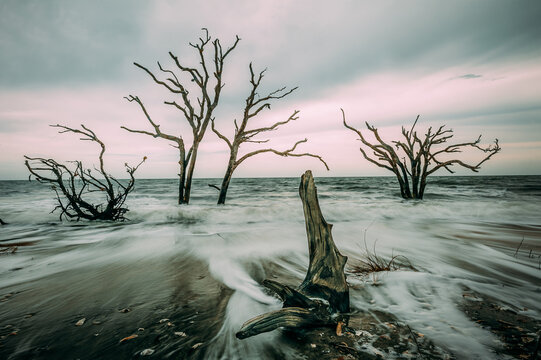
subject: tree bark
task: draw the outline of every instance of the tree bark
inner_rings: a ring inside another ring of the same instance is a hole
[[[189,204],[191,192],[191,188],[194,170],[197,157],[198,148],[199,144],[194,142],[191,157],[188,166],[185,185],[184,191],[183,202],[185,204]]]
[[[218,202],[217,204],[221,205],[225,204],[225,202],[227,195],[228,188],[232,177],[233,171],[233,167],[229,164],[223,179],[222,184],[220,188],[220,192]]]
[[[183,204],[184,200],[184,191],[186,179],[186,171],[185,162],[179,160],[179,175],[178,196],[178,205]]]
[[[290,287],[271,280],[264,280],[263,285],[280,297],[284,304],[282,309],[260,315],[246,322],[237,334],[237,338],[242,339],[275,329],[280,327],[297,328],[320,326],[335,326],[339,323],[348,323],[348,313],[350,309],[349,290],[344,271],[347,258],[341,254],[334,243],[331,232],[333,226],[327,223],[322,215],[317,196],[317,191],[311,171],[306,171],[302,177],[299,191],[303,207],[308,241],[309,257],[309,265],[305,279],[296,290]]]

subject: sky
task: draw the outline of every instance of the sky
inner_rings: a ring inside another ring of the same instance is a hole
[[[149,158],[136,174],[140,178],[174,178],[177,173],[177,152],[166,140],[125,132],[120,126],[152,131],[136,104],[124,100],[126,95],[138,95],[162,130],[190,139],[190,130],[179,112],[162,103],[176,99],[133,65],[135,61],[157,71],[156,61],[171,67],[170,50],[185,64],[197,65],[194,50],[188,44],[202,36],[205,27],[213,38],[219,38],[224,47],[231,46],[237,34],[241,40],[224,65],[224,87],[216,115],[216,127],[230,137],[234,130],[233,120],[240,118],[249,88],[249,63],[257,70],[267,69],[262,84],[261,94],[285,86],[299,89],[250,122],[252,127],[266,126],[286,118],[295,110],[300,110],[299,119],[259,139],[271,139],[267,144],[248,144],[241,153],[263,146],[283,150],[305,137],[309,141],[299,147],[299,151],[317,153],[325,159],[332,170],[328,171],[314,158],[284,158],[268,154],[248,159],[234,172],[236,177],[297,176],[311,168],[316,176],[366,176],[393,175],[363,160],[356,135],[342,125],[341,108],[345,111],[348,123],[363,130],[365,121],[377,127],[388,142],[399,137],[401,126],[410,126],[419,113],[418,131],[444,124],[454,131],[456,141],[475,140],[481,133],[483,145],[498,139],[503,150],[482,166],[480,175],[541,175],[541,1],[478,0],[474,1],[281,1],[159,1],[3,0],[0,4],[0,180],[28,178],[23,155],[53,158],[61,161],[82,160],[87,167],[95,166],[99,147],[72,134],[59,134],[48,124],[62,124],[72,127],[86,124],[106,143],[105,165],[114,176],[123,177],[123,163],[137,164],[144,155]],[[200,146],[195,177],[223,177],[228,157],[228,146],[210,130]],[[479,153],[469,150],[458,156],[472,162],[480,159]],[[457,167],[457,174],[473,174]]]

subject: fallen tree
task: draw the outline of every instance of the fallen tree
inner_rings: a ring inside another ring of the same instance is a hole
[[[293,328],[325,326],[333,326],[339,329],[348,322],[348,314],[350,309],[349,296],[349,290],[344,271],[347,257],[340,254],[334,243],[331,232],[333,224],[328,224],[323,217],[318,202],[317,191],[311,171],[306,171],[301,178],[299,192],[303,206],[308,243],[309,255],[309,264],[306,276],[304,280],[296,290],[291,287],[272,280],[264,280],[263,285],[281,299],[284,304],[282,309],[260,315],[244,323],[240,331],[236,333],[237,338],[242,339],[273,330],[280,327]]]
[[[451,167],[457,165],[475,172],[479,170],[480,166],[501,150],[497,138],[493,144],[485,147],[480,146],[481,135],[474,141],[453,144],[438,148],[436,147],[446,143],[453,137],[453,130],[445,129],[445,125],[440,126],[435,132],[430,126],[425,134],[418,136],[415,127],[419,118],[419,115],[409,131],[402,127],[401,132],[404,140],[392,141],[393,146],[383,140],[379,133],[377,128],[366,122],[366,127],[373,135],[376,141],[370,143],[362,132],[346,123],[346,117],[342,108],[343,125],[357,134],[363,145],[373,152],[370,156],[364,148],[359,147],[363,157],[371,163],[394,173],[400,185],[401,195],[404,199],[422,199],[427,185],[427,177],[442,168],[453,174]],[[467,148],[476,149],[486,154],[480,161],[474,164],[469,164],[462,160],[449,158],[450,154],[458,153]]]
[[[25,156],[25,164],[31,174],[29,178],[34,177],[38,182],[51,184],[56,194],[58,204],[52,211],[60,210],[60,218],[96,220],[123,220],[128,209],[124,205],[128,194],[133,190],[135,182],[134,174],[141,164],[145,161],[146,157],[136,166],[130,166],[125,162],[126,171],[130,178],[127,183],[123,183],[106,172],[103,158],[106,148],[104,143],[98,138],[94,132],[82,124],[80,129],[74,129],[59,124],[50,126],[61,129],[59,133],[71,132],[82,135],[81,140],[91,141],[100,145],[101,149],[99,156],[99,167],[94,169],[95,173],[89,169],[85,169],[81,161],[72,161],[73,166],[62,164],[52,159]],[[87,198],[92,193],[105,194],[105,203],[94,204]]]

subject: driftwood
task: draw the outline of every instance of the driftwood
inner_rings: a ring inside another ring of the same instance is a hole
[[[349,291],[344,269],[348,257],[340,254],[333,241],[331,232],[332,224],[328,224],[323,217],[319,206],[316,187],[311,171],[306,171],[302,177],[299,191],[303,206],[309,250],[309,267],[305,278],[297,290],[272,280],[264,280],[263,285],[278,296],[284,304],[282,309],[260,315],[246,322],[236,335],[238,339],[242,339],[273,330],[280,327],[295,328],[321,326],[336,326],[340,324],[347,324],[349,308]]]
[[[60,210],[60,220],[64,217],[68,219],[107,220],[125,220],[125,213],[129,210],[124,206],[128,195],[134,189],[135,179],[134,174],[142,163],[146,160],[146,155],[138,165],[132,167],[125,162],[125,167],[130,179],[126,182],[122,182],[106,172],[103,157],[106,150],[105,145],[92,130],[82,124],[80,129],[70,128],[65,125],[50,125],[60,129],[58,133],[71,133],[80,134],[80,140],[97,143],[101,149],[98,157],[99,165],[93,173],[91,169],[84,168],[81,161],[72,161],[73,166],[59,163],[53,159],[25,156],[25,164],[31,174],[29,180],[33,177],[40,183],[51,184],[56,196],[58,205],[51,211]],[[97,204],[89,202],[87,196],[91,193],[102,193],[105,202]]]

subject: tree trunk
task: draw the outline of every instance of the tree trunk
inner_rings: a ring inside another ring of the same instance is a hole
[[[193,176],[195,166],[197,155],[199,143],[194,141],[193,148],[188,167],[185,184],[184,191],[183,203],[188,204],[189,204],[190,197],[191,191],[191,187]]]
[[[412,175],[412,182],[413,194],[413,198],[419,198],[419,177],[415,174],[416,175]]]
[[[183,158],[179,160],[179,183],[178,188],[179,186],[178,193],[178,203],[179,205],[184,203],[184,193],[186,177],[186,164],[184,159]]]
[[[421,179],[420,185],[419,188],[419,199],[423,199],[424,195],[424,193],[427,182],[426,176],[423,176]]]
[[[231,180],[233,171],[233,167],[229,166],[228,167],[224,176],[220,190],[219,198],[217,204],[225,204],[228,188],[229,185]]]
[[[271,331],[279,327],[295,328],[321,326],[335,326],[339,323],[347,324],[348,317],[344,314],[350,312],[349,291],[344,270],[347,258],[340,254],[333,241],[331,231],[333,226],[327,223],[323,217],[318,203],[317,192],[311,172],[307,170],[302,177],[299,191],[303,206],[308,241],[309,257],[310,261],[305,279],[297,290],[290,287],[271,280],[264,280],[263,285],[278,295],[284,303],[284,307],[279,310],[260,315],[246,322],[237,334],[237,338],[242,339],[265,332]]]
[[[229,161],[227,169],[224,176],[220,190],[219,198],[217,204],[225,204],[228,188],[234,171],[236,166],[235,165],[237,155],[238,151],[238,148],[233,147],[233,149],[231,152]]]
[[[407,199],[411,198],[411,194],[409,190],[409,188],[402,178],[399,173],[395,173],[396,176],[398,180],[400,188],[400,190],[402,198]]]

